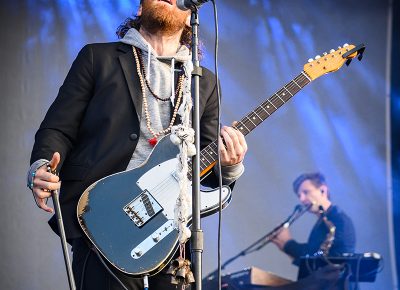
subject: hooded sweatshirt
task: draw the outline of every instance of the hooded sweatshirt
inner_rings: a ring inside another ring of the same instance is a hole
[[[120,41],[141,49],[143,61],[150,86],[154,93],[162,98],[171,97],[171,102],[167,102],[159,101],[151,95],[147,87],[145,94],[147,100],[149,113],[151,120],[151,126],[156,133],[169,126],[171,116],[170,115],[172,105],[174,101],[175,84],[174,83],[174,73],[175,63],[182,63],[185,70],[191,72],[192,68],[191,54],[189,49],[185,46],[181,45],[174,56],[158,56],[151,46],[136,29],[131,28]],[[153,148],[147,141],[153,137],[146,126],[146,122],[140,121],[140,136],[135,150],[127,167],[127,170],[137,167],[145,161],[150,154]],[[242,162],[236,164],[222,167],[222,180],[223,184],[230,184],[240,177],[244,171],[244,167]],[[145,119],[144,106],[142,106],[142,111],[139,119]],[[190,86],[190,77],[185,79],[189,82],[183,85],[185,87]],[[182,96],[190,98],[190,90],[184,90],[184,94],[186,92],[189,96]],[[133,56],[131,61],[135,61]]]
[[[174,73],[175,63],[182,63],[186,71],[191,71],[192,62],[190,52],[188,48],[181,45],[174,56],[158,56],[151,46],[136,29],[131,28],[120,41],[141,49],[143,61],[150,86],[154,93],[164,99],[171,95],[171,102],[167,102],[159,101],[153,97],[146,87],[145,95],[147,99],[149,113],[151,120],[151,126],[156,133],[169,126],[171,116],[170,114],[174,98],[175,87],[174,80]],[[142,164],[150,154],[153,148],[147,141],[153,137],[146,126],[146,122],[140,121],[140,136],[135,150],[127,167],[127,170],[135,168]],[[230,184],[241,176],[245,170],[242,162],[234,165],[222,167],[222,178],[223,184]],[[41,159],[34,162],[31,166],[28,172],[27,177],[28,186],[32,184],[32,173],[36,171],[39,167],[49,161],[45,159]],[[139,120],[145,119],[144,106],[142,106],[142,112],[138,113]],[[186,78],[189,83],[183,85],[184,88],[190,85],[190,78]],[[132,62],[136,61],[132,55]],[[189,91],[184,89],[185,92]]]
[[[189,49],[185,46],[181,45],[175,55],[169,56],[158,56],[151,46],[136,29],[131,28],[120,41],[136,47],[141,50],[143,63],[145,67],[147,80],[153,92],[158,96],[164,99],[170,96],[172,101],[159,101],[152,95],[146,86],[144,94],[146,98],[148,106],[148,111],[150,116],[151,126],[154,132],[159,132],[168,127],[171,120],[171,115],[172,105],[174,101],[175,89],[174,77],[175,63],[180,63],[186,65],[191,64],[191,57]],[[145,161],[150,154],[153,148],[148,142],[153,136],[148,129],[145,121],[140,121],[140,136],[135,150],[128,165],[127,170],[137,167]],[[141,115],[138,116],[140,120],[145,119],[145,109],[143,105]],[[135,61],[134,56],[131,61]]]

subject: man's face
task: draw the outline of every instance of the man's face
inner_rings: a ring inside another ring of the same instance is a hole
[[[306,181],[302,182],[298,190],[297,195],[301,203],[302,204],[306,206],[312,204],[312,206],[309,211],[313,212],[314,213],[318,213],[319,209],[319,206],[322,205],[326,204],[329,200],[328,199],[327,189],[325,185],[318,187],[317,187],[309,180],[304,180]]]
[[[176,0],[144,0],[142,3],[140,13],[141,11],[141,25],[147,30],[152,33],[155,33],[160,31],[168,35],[172,35],[178,32],[184,28],[186,24],[187,19],[190,14],[190,11],[183,11],[179,9],[176,5]]]

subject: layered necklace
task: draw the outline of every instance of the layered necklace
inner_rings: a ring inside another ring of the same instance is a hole
[[[175,96],[176,100],[171,120],[168,127],[157,132],[155,132],[151,125],[151,120],[148,108],[148,104],[146,94],[146,86],[152,96],[158,100],[163,102],[170,101],[170,97],[164,98],[159,97],[151,88],[149,84],[147,79],[142,57],[141,50],[133,46],[132,45],[134,55],[141,88],[142,92],[143,105],[145,116],[146,122],[146,126],[153,138],[149,139],[148,141],[151,146],[155,146],[157,143],[157,138],[161,135],[165,134],[171,131],[171,129],[175,121],[182,98],[183,86],[184,74],[183,72],[180,74],[175,92]]]

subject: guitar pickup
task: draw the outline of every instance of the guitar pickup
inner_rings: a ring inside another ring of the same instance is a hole
[[[153,196],[146,189],[144,191],[124,207],[123,209],[130,219],[134,222],[136,226],[141,227],[154,216],[163,209]]]

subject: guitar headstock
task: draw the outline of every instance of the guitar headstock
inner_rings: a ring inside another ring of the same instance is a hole
[[[325,53],[321,56],[317,55],[314,59],[309,59],[308,63],[304,65],[304,72],[309,76],[312,81],[319,77],[330,72],[337,71],[343,64],[347,62],[349,64],[352,59],[358,56],[361,61],[363,50],[364,52],[365,47],[364,45],[360,45],[356,47],[353,45],[344,44],[343,47],[340,47],[336,50],[330,50],[329,54]]]

